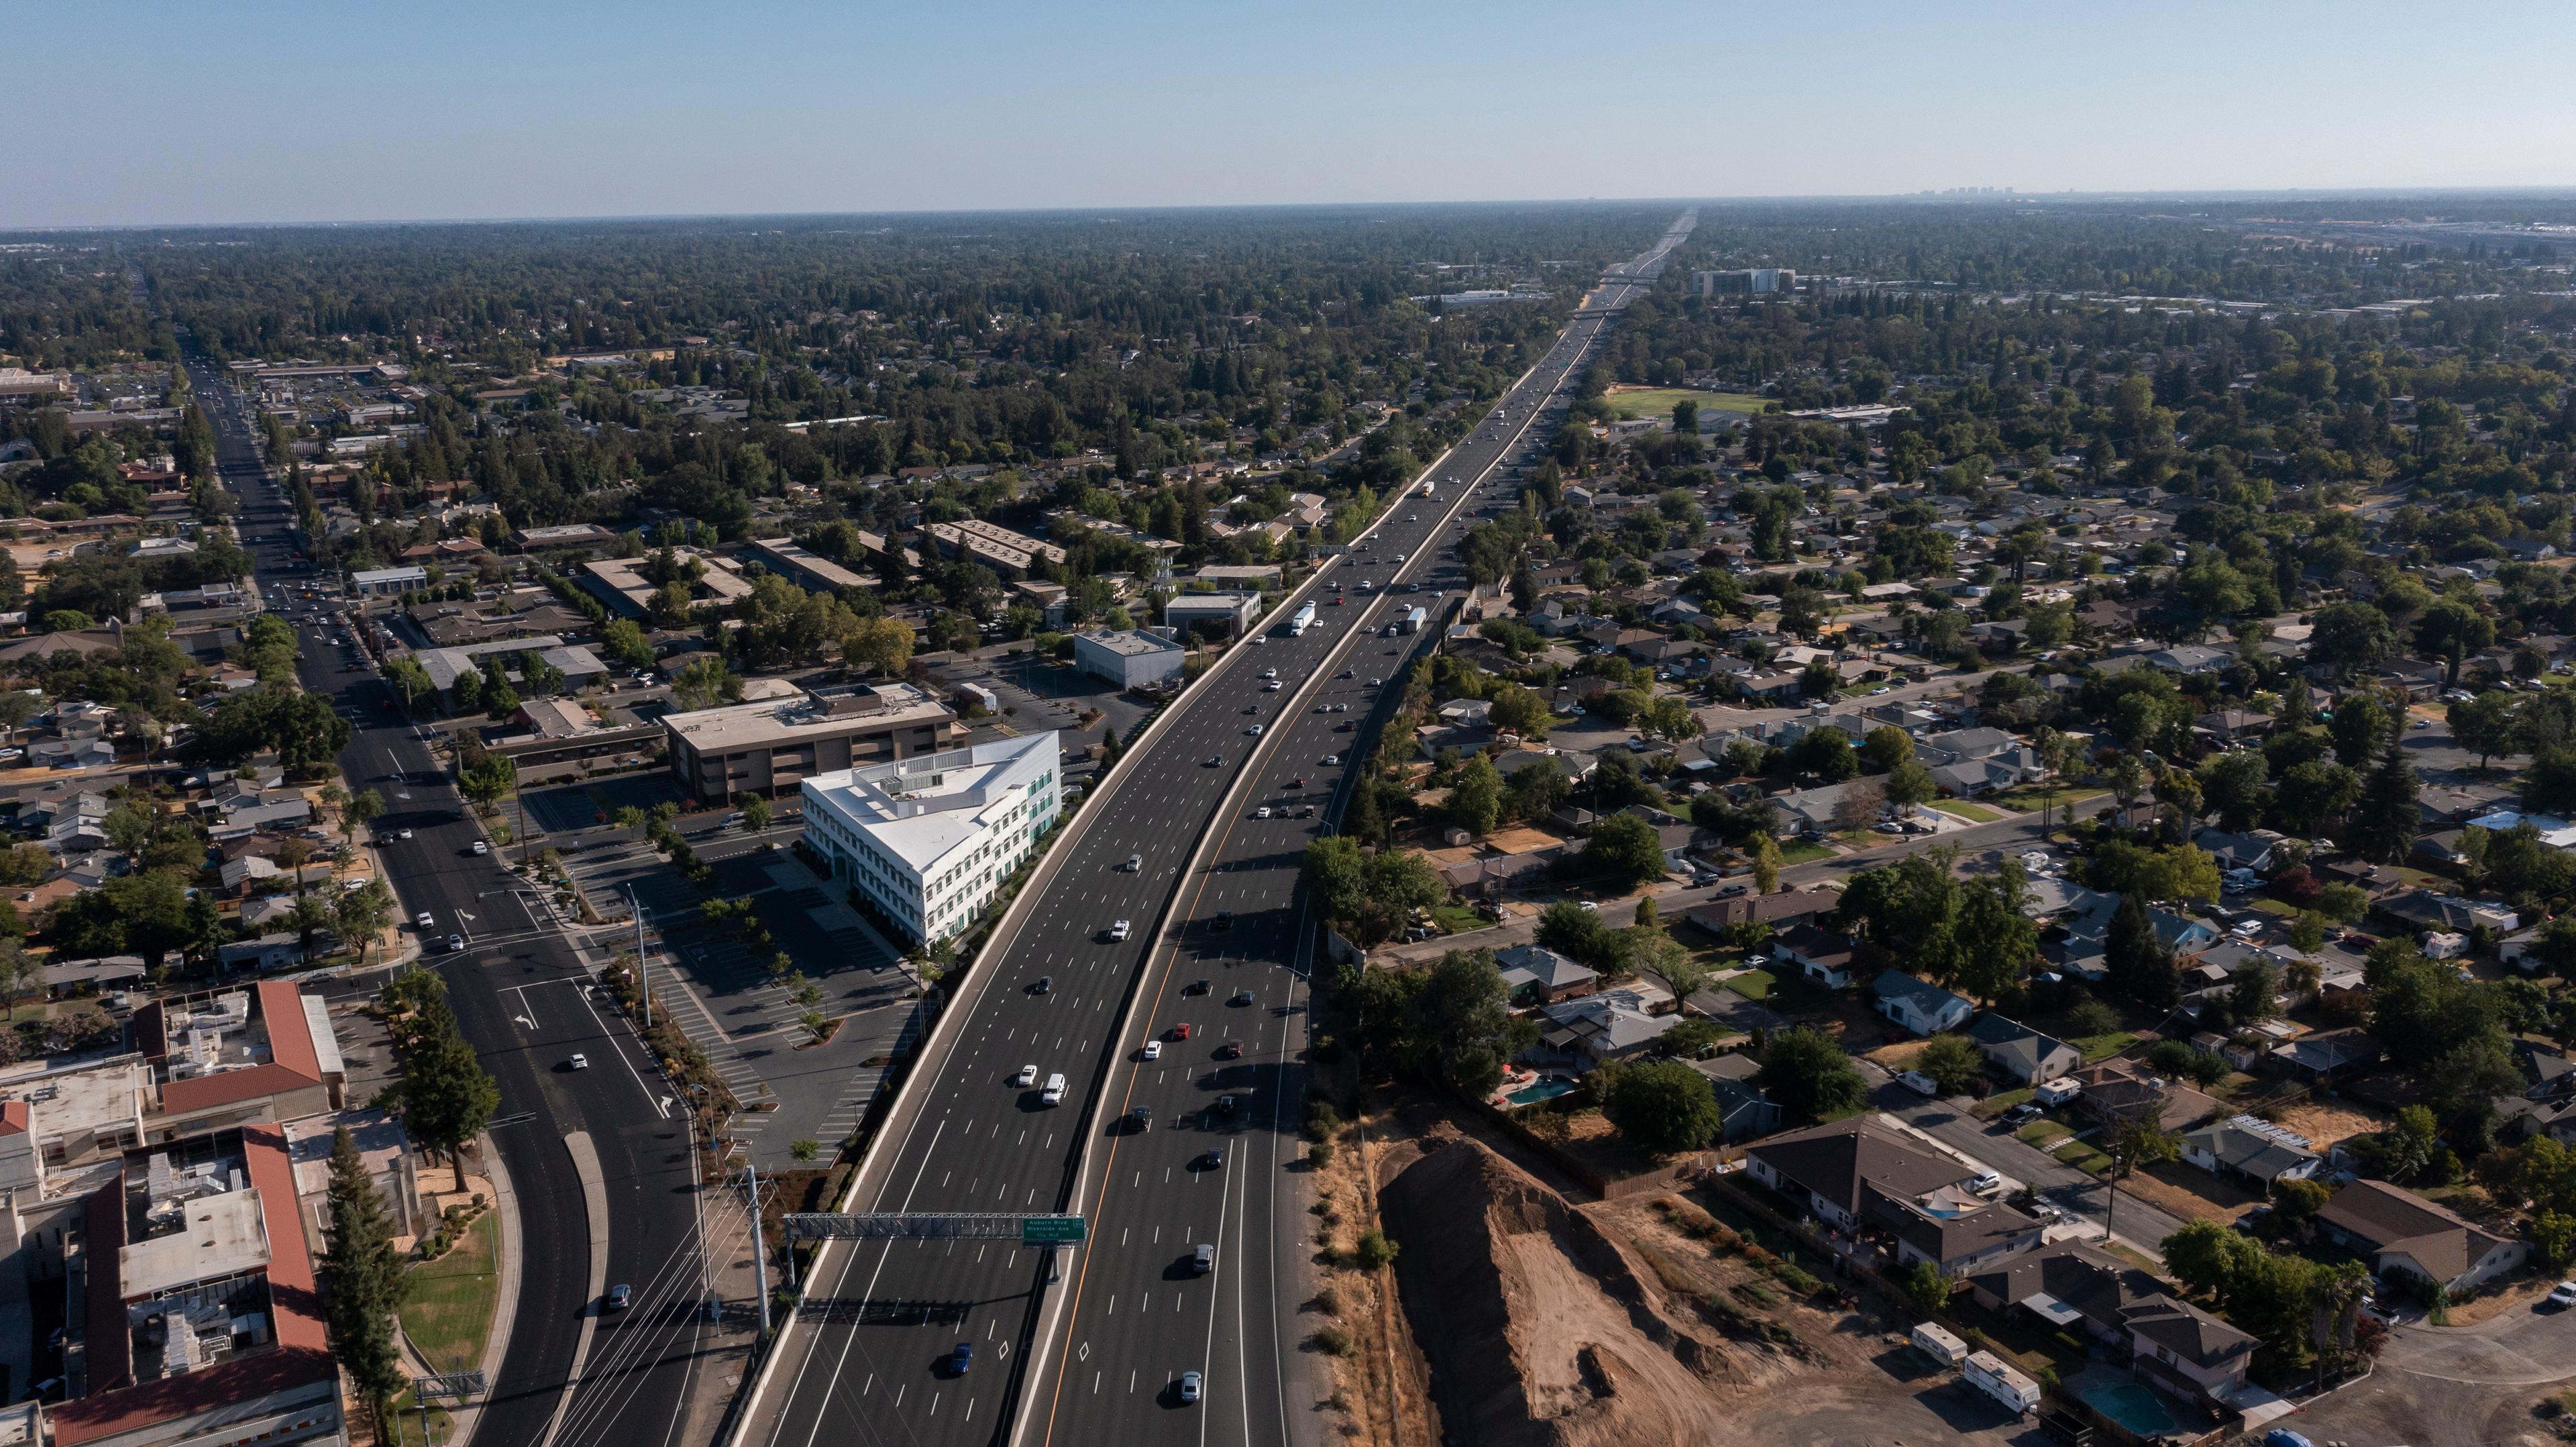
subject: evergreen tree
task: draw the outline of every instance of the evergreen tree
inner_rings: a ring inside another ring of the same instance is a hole
[[[2180,986],[2173,948],[2162,939],[2138,891],[2126,893],[2111,922],[2106,941],[2105,978],[2111,989],[2147,1007],[2170,1010],[2179,1002]]]
[[[409,1282],[394,1244],[393,1220],[375,1189],[348,1127],[336,1129],[331,1159],[322,1289],[325,1322],[332,1352],[382,1423],[388,1405],[407,1380],[396,1342],[393,1318]]]
[[[399,1087],[405,1125],[413,1136],[432,1149],[449,1153],[455,1162],[459,1190],[465,1189],[460,1147],[484,1129],[498,1103],[497,1087],[462,1036],[442,993],[422,1000],[398,1038],[403,1045],[404,1071]]]
[[[2350,845],[2367,860],[2392,864],[2402,862],[2413,847],[2420,818],[2418,803],[2419,781],[2397,741],[2392,740],[2364,786],[2362,797],[2350,814]]]
[[[1102,743],[1102,762],[1103,768],[1115,763],[1122,754],[1124,750],[1113,725],[1104,728]]]

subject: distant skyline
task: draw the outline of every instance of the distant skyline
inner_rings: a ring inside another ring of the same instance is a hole
[[[2576,6],[2505,2],[2446,17],[2388,3],[2086,5],[1845,3],[1825,11],[1774,4],[1305,4],[1240,10],[1176,4],[460,4],[383,10],[318,4],[19,6],[9,10],[13,146],[0,171],[0,228],[1415,202],[1892,195],[1979,185],[2033,192],[2576,188],[2576,91],[2565,84]]]

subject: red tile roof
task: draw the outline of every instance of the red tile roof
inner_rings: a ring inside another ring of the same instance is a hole
[[[264,982],[255,986],[259,1016],[265,1028],[272,1060],[266,1064],[165,1083],[161,1089],[163,1110],[182,1113],[250,1100],[322,1083],[319,1055],[298,990],[287,982]]]

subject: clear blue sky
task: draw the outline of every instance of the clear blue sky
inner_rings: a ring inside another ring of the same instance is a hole
[[[2576,6],[2512,1],[2448,8],[2386,3],[2070,3],[1454,4],[1273,0],[1263,4],[787,3],[232,3],[16,4],[6,10],[9,141],[0,168],[0,226],[1612,197],[1879,194],[1975,184],[2054,190],[2576,186]]]

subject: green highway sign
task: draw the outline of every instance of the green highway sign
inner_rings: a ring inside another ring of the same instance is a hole
[[[1021,1220],[1021,1238],[1023,1246],[1069,1246],[1082,1244],[1086,1234],[1086,1219],[1077,1215],[1024,1216]]]

